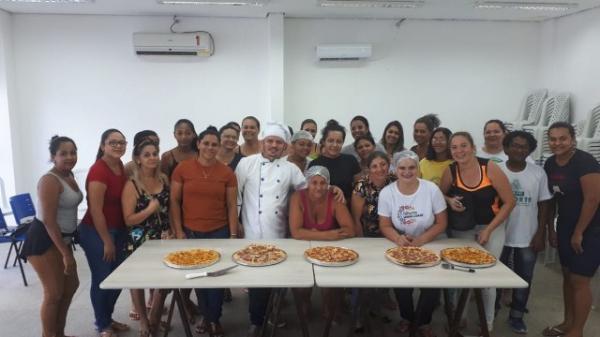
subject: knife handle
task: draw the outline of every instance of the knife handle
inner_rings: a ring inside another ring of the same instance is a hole
[[[192,279],[201,277],[205,277],[207,276],[207,272],[200,272],[196,273],[190,273],[185,275],[185,278],[188,279]]]

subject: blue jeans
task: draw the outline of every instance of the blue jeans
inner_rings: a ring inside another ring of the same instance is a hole
[[[513,262],[512,268],[515,273],[528,283],[529,287],[525,288],[513,289],[512,294],[512,299],[510,317],[518,318],[522,318],[527,309],[526,308],[530,291],[534,268],[536,263],[537,255],[530,246],[521,248],[504,246],[500,259],[502,263],[507,265],[512,254]]]
[[[200,312],[209,322],[218,323],[222,313],[222,308],[224,293],[224,289],[195,289]],[[186,236],[191,239],[218,239],[229,238],[230,234],[229,228],[226,224],[224,227],[210,232],[199,232],[190,230],[185,227]]]
[[[125,259],[126,255],[127,233],[127,229],[115,230],[108,230],[111,236],[116,249],[116,257],[114,261],[109,262],[103,261],[104,249],[104,244],[96,230],[92,225],[80,224],[78,229],[80,234],[80,244],[85,253],[86,257],[91,273],[91,280],[90,295],[95,317],[95,324],[98,331],[101,331],[110,327],[115,304],[121,292],[121,289],[100,289],[100,283],[122,263]]]

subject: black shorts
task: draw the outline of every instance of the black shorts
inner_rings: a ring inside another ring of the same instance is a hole
[[[588,277],[593,277],[600,264],[600,227],[590,228],[584,232],[582,244],[583,254],[576,254],[572,248],[570,242],[574,226],[561,226],[560,223],[557,229],[558,243],[558,252],[561,265],[565,267],[572,273]]]

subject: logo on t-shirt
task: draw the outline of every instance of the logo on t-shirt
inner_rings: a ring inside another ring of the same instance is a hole
[[[531,197],[526,195],[519,180],[518,179],[514,179],[511,183],[512,188],[515,199],[518,206],[529,206],[531,203]]]
[[[415,223],[416,222],[416,218],[421,217],[423,217],[423,213],[418,213],[416,209],[411,205],[404,205],[399,207],[397,215],[398,218],[400,223],[404,225],[411,225]]]

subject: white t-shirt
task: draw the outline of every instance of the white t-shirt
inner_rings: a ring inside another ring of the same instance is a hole
[[[507,161],[508,157],[504,151],[501,151],[497,153],[493,154],[485,151],[486,150],[481,149],[477,152],[476,156],[481,158],[488,159],[489,159],[497,164],[499,164]],[[529,156],[525,159],[528,163],[535,164],[535,162],[531,156]]]
[[[519,172],[514,172],[508,169],[505,162],[499,164],[499,166],[506,175],[510,183],[517,204],[510,214],[506,221],[506,237],[505,246],[522,248],[530,246],[530,243],[538,228],[538,202],[553,198],[548,189],[548,180],[545,171],[540,167],[534,164],[527,163],[525,169]]]
[[[381,216],[389,217],[397,230],[409,236],[417,237],[423,233],[434,223],[435,215],[444,211],[447,207],[443,196],[438,186],[431,182],[419,178],[419,186],[416,192],[411,195],[404,195],[398,190],[396,182],[385,187],[379,194],[378,207],[378,214]]]

